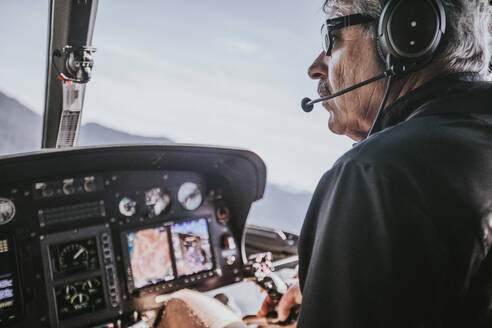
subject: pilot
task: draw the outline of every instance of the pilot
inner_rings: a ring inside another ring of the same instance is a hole
[[[323,28],[324,49],[309,67],[308,76],[319,81],[318,91],[321,97],[330,95],[393,68],[391,83],[386,78],[322,103],[330,116],[328,126],[333,133],[347,135],[357,143],[320,179],[301,230],[299,249],[299,285],[292,287],[276,306],[267,297],[259,313],[262,317],[276,308],[279,323],[287,318],[293,305],[302,304],[298,322],[289,326],[303,328],[326,327],[492,327],[492,226],[492,83],[486,82],[491,54],[489,23],[491,12],[488,0],[326,0],[323,7],[327,20]],[[387,92],[386,106],[380,105]]]
[[[301,231],[299,249],[299,283],[290,288],[277,305],[267,298],[258,314],[263,317],[276,309],[278,323],[285,322],[294,307],[302,305],[298,321],[284,327],[316,328],[321,327],[353,328],[380,327],[492,327],[492,212],[492,84],[485,80],[491,60],[490,32],[491,10],[487,0],[326,0],[323,7],[327,20],[322,28],[324,49],[309,68],[309,77],[319,81],[318,91],[321,97],[331,95],[386,72],[384,78],[322,103],[330,116],[328,126],[333,133],[347,135],[357,143],[322,176],[314,194]]]

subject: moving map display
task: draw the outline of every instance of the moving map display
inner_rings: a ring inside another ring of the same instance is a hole
[[[206,218],[199,219],[175,224],[170,227],[171,231],[174,254],[177,272],[178,277],[189,275],[200,272],[213,269],[212,253],[210,243],[210,238]]]
[[[127,236],[127,241],[134,286],[139,288],[154,284],[163,281],[174,280],[174,275],[167,231],[165,227],[161,226],[159,227],[151,228],[128,233]]]

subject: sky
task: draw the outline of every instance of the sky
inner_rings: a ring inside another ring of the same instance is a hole
[[[300,191],[313,191],[322,174],[330,168],[336,159],[351,147],[352,141],[346,137],[333,135],[327,128],[328,114],[319,104],[311,114],[304,113],[299,106],[303,97],[316,97],[317,82],[309,79],[306,73],[308,67],[321,50],[320,29],[324,16],[321,10],[322,0],[255,0],[243,1],[217,0],[199,1],[139,0],[100,0],[92,45],[97,47],[93,77],[87,88],[82,123],[94,122],[133,134],[168,137],[177,142],[245,148],[255,152],[266,162],[268,181]],[[44,103],[44,90],[46,77],[48,0],[0,1],[0,31],[2,38],[0,45],[0,91],[14,97],[36,112],[42,114]]]

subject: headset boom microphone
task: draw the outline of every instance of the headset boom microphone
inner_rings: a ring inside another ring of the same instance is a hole
[[[301,106],[304,111],[308,113],[312,111],[315,104],[324,101],[332,99],[359,88],[366,85],[377,81],[385,77],[388,77],[394,75],[394,70],[388,70],[383,73],[370,79],[347,88],[340,91],[331,95],[313,100],[309,98],[304,98],[301,102]]]
[[[441,0],[389,0],[384,7],[379,19],[376,46],[379,56],[386,65],[387,71],[375,77],[328,96],[313,100],[309,98],[304,98],[301,103],[302,109],[306,112],[312,112],[314,104],[334,98],[386,77],[396,77],[412,71],[416,71],[431,62],[438,48],[446,29],[446,14]]]

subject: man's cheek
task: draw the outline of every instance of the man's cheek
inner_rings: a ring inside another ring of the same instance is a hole
[[[338,61],[334,61],[329,70],[329,78],[328,80],[330,84],[331,89],[330,92],[334,93],[343,89],[345,85],[345,81],[344,70],[342,66]]]

